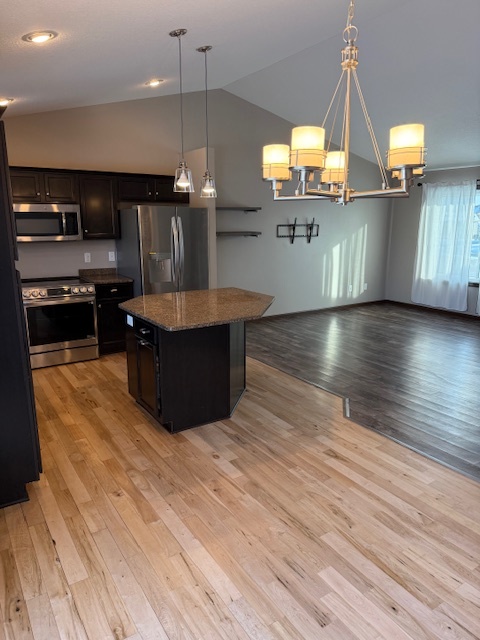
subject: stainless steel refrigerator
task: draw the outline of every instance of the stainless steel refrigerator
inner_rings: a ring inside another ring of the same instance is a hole
[[[117,257],[117,269],[119,274],[134,278],[134,296],[199,289],[208,289],[209,283],[208,265],[209,261],[208,232],[208,209],[155,205],[138,205],[131,208],[120,210],[121,238],[116,241]]]

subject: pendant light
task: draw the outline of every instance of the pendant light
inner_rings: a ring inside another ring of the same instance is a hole
[[[207,45],[196,49],[197,51],[204,54],[205,82],[205,116],[206,138],[206,170],[202,179],[200,197],[205,198],[216,198],[217,194],[216,192],[215,181],[209,170],[209,147],[208,124],[208,83],[207,60],[207,52],[211,50],[213,46]]]
[[[176,170],[174,184],[174,192],[190,193],[194,192],[194,188],[191,171],[186,164],[184,157],[184,143],[183,120],[183,90],[182,67],[182,55],[181,38],[187,33],[187,29],[177,29],[170,32],[169,35],[178,39],[179,51],[179,77],[180,99],[180,114],[181,136],[181,157],[178,168]]]

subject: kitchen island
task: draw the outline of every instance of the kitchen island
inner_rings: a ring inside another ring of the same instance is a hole
[[[118,305],[126,312],[127,334],[127,359],[129,392],[155,419],[172,433],[230,417],[245,390],[245,322],[261,317],[273,302],[274,297],[237,288],[223,288],[141,296]]]

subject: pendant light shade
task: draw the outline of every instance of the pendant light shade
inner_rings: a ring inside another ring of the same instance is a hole
[[[214,178],[213,178],[208,170],[207,170],[202,178],[201,187],[200,197],[209,198],[215,198],[217,194],[216,195],[216,190]]]
[[[204,54],[205,90],[205,116],[206,150],[206,170],[201,183],[200,197],[205,198],[216,198],[217,196],[215,181],[209,170],[209,140],[208,117],[208,79],[207,54],[212,48],[209,44],[196,49],[197,51]]]
[[[181,161],[175,173],[174,190],[176,192],[189,192],[187,193],[194,192],[194,189],[191,171],[187,166],[185,162]]]
[[[187,29],[177,29],[169,33],[170,36],[178,38],[179,54],[179,61],[180,105],[180,117],[181,139],[181,157],[178,168],[176,170],[174,184],[174,192],[190,193],[194,192],[194,188],[191,171],[188,167],[184,158],[184,143],[183,120],[183,96],[182,61],[182,55],[181,38],[187,33]]]

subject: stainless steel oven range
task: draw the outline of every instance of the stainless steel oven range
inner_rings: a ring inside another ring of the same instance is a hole
[[[97,322],[94,285],[86,283],[74,278],[37,281],[22,281],[22,292],[29,342],[31,369],[98,358],[98,345]]]

